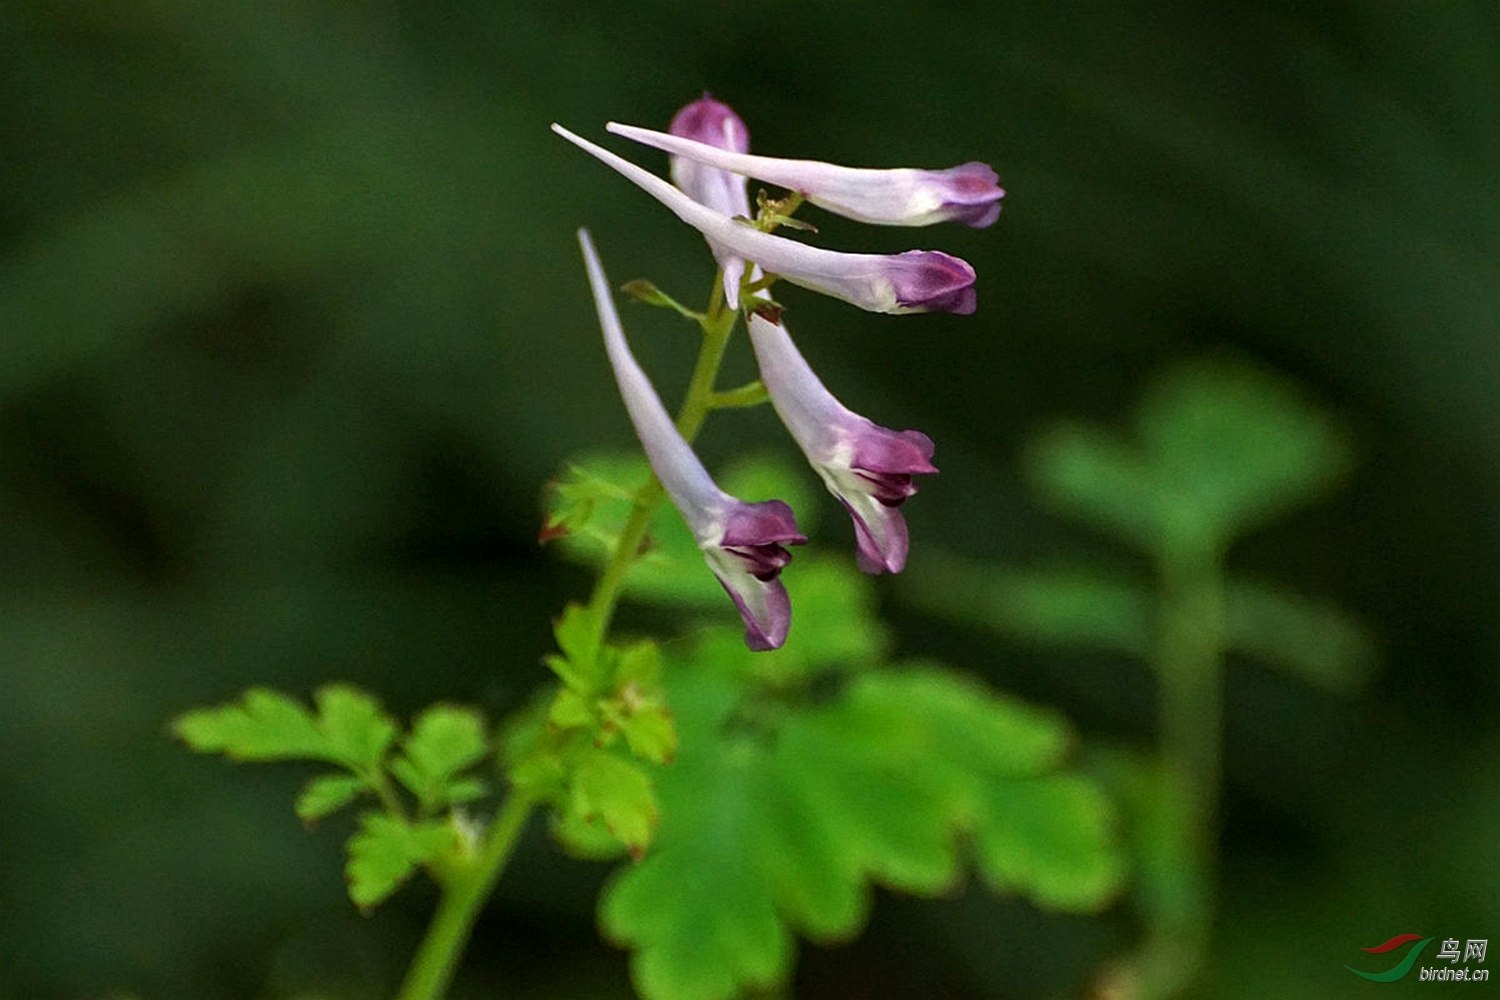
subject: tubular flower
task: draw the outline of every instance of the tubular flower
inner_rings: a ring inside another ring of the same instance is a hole
[[[780,500],[748,503],[726,494],[718,488],[675,426],[627,345],[601,264],[586,230],[579,230],[579,238],[608,354],[623,400],[651,466],[690,529],[710,567],[739,610],[745,624],[747,646],[756,651],[779,648],[785,641],[790,626],[790,601],[778,574],[792,559],[785,546],[805,543],[789,506]]]
[[[748,145],[739,149],[677,128],[675,119],[669,134],[611,121],[606,130],[671,154],[675,162],[684,158],[719,170],[763,180],[802,194],[806,200],[838,215],[874,225],[922,226],[953,220],[977,228],[988,227],[999,217],[1004,191],[997,185],[998,176],[988,165],[975,161],[944,170],[850,168],[822,162],[748,155]]]
[[[664,180],[554,123],[552,130],[615,169],[664,204],[681,219],[700,231],[716,249],[738,256],[794,284],[829,295],[873,312],[892,313],[943,311],[966,314],[975,311],[974,270],[967,262],[938,251],[913,250],[894,255],[840,253],[813,247],[764,232],[702,204]]]
[[[824,386],[799,352],[785,327],[756,311],[748,319],[749,335],[758,361],[761,378],[778,415],[825,484],[851,514],[856,532],[858,565],[867,573],[901,572],[908,552],[908,530],[899,506],[917,491],[912,475],[938,472],[931,462],[933,443],[918,430],[892,431],[846,409]]]
[[[746,178],[690,158],[676,155],[670,157],[670,173],[673,183],[693,200],[731,218],[751,218],[746,186]],[[668,127],[672,135],[684,137],[696,146],[703,145],[743,154],[749,150],[748,130],[736,113],[726,105],[706,96],[679,110]],[[745,259],[711,240],[710,248],[722,272],[726,302],[731,309],[738,309],[740,285],[746,269]]]

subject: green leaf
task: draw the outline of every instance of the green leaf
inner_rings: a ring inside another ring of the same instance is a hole
[[[261,688],[247,690],[238,702],[217,707],[193,710],[178,717],[171,725],[174,733],[196,751],[221,753],[240,761],[266,761],[305,758],[338,760],[329,742],[305,707],[285,694]]]
[[[418,867],[450,854],[456,849],[458,841],[455,831],[449,823],[434,821],[409,825],[382,812],[367,812],[360,817],[360,828],[348,842],[348,859],[345,870],[350,897],[362,910],[368,910],[383,901],[413,874]]]
[[[1063,513],[1074,515],[1120,540],[1151,553],[1163,546],[1174,514],[1154,466],[1140,450],[1111,431],[1066,422],[1036,438],[1025,457],[1029,477],[1042,499]]]
[[[602,661],[597,613],[578,603],[570,603],[554,625],[554,636],[562,656],[547,656],[547,663],[568,688],[586,696],[598,690],[603,681],[608,666]]]
[[[644,640],[632,644],[620,650],[618,660],[615,667],[615,682],[617,686],[623,687],[633,683],[644,687],[656,685],[660,674],[660,655],[658,645],[652,640]]]
[[[677,761],[656,776],[662,819],[652,853],[641,863],[618,872],[600,901],[601,925],[609,936],[635,949],[631,967],[638,991],[649,1000],[719,1000],[782,982],[790,971],[795,931],[826,942],[856,935],[868,916],[873,883],[925,894],[944,892],[963,876],[966,833],[1002,844],[1007,834],[1031,852],[996,853],[1028,861],[1005,885],[1054,907],[1094,908],[1107,898],[1119,876],[1114,844],[1107,839],[1107,804],[1084,778],[1058,779],[1056,769],[1072,738],[1061,720],[930,665],[857,674],[838,697],[815,704],[771,703],[751,712],[732,677],[690,668],[673,673],[671,687],[683,740]],[[1033,832],[1050,822],[1063,840],[1058,846],[1038,843]],[[998,785],[1031,798],[1023,810],[994,790]]]
[[[1178,365],[1155,382],[1143,396],[1134,416],[1134,441],[1097,428],[1068,423],[1042,436],[1028,454],[1032,478],[1045,500],[1128,543],[1153,554],[1182,548],[1218,550],[1245,532],[1325,492],[1347,469],[1351,455],[1345,435],[1324,412],[1306,402],[1286,381],[1251,366],[1205,361]]]
[[[642,852],[650,841],[658,819],[658,806],[650,779],[638,765],[615,754],[602,750],[590,750],[578,756],[571,777],[571,809],[581,819],[588,822],[597,821],[636,854]]]
[[[485,758],[489,750],[483,717],[477,710],[449,705],[435,705],[423,711],[414,722],[411,733],[402,742],[401,754],[392,763],[392,772],[415,795],[426,809],[435,810],[456,801],[453,792],[461,772]],[[472,791],[472,782],[465,787]]]
[[[1375,644],[1363,627],[1350,616],[1330,606],[1255,582],[1239,580],[1228,583],[1226,598],[1230,647],[1320,688],[1339,693],[1349,693],[1359,689],[1369,678],[1377,658]]]
[[[1323,494],[1348,469],[1351,454],[1346,437],[1327,414],[1307,402],[1287,380],[1266,370],[1246,365],[1203,360],[1177,364],[1151,385],[1138,407],[1135,423],[1139,437],[1168,482],[1181,491],[1208,529],[1226,540]]]
[[[319,710],[318,724],[336,758],[356,768],[378,770],[381,766],[385,753],[397,735],[398,728],[393,719],[385,713],[374,697],[351,685],[331,683],[315,692],[315,700]]]
[[[599,861],[615,860],[627,853],[627,849],[620,839],[612,834],[600,824],[586,820],[570,809],[559,809],[551,814],[550,830],[568,854],[581,859]]]
[[[1095,569],[1062,567],[1052,569],[1010,570],[971,563],[942,553],[929,553],[920,569],[912,571],[902,583],[903,596],[931,614],[1046,646],[1106,650],[1144,659],[1150,654],[1152,639],[1152,598],[1146,587],[1132,581],[1113,578]]]
[[[596,724],[598,717],[594,707],[594,703],[571,688],[563,687],[557,691],[547,714],[548,724],[561,729],[591,727]]]
[[[644,279],[635,279],[622,285],[620,289],[624,294],[641,303],[670,309],[687,318],[696,322],[702,320],[702,314],[684,307],[649,281]]]
[[[635,705],[629,713],[619,715],[616,722],[632,753],[638,758],[657,764],[668,763],[674,758],[678,743],[678,736],[669,711],[660,703],[652,701]]]
[[[1108,902],[1123,882],[1125,862],[1114,846],[1113,810],[1098,785],[1075,775],[1058,775],[1022,781],[998,779],[987,787],[976,839],[981,872],[994,891],[1022,891],[1043,907],[1078,912],[1094,911]]]
[[[359,775],[336,773],[317,776],[310,780],[299,793],[295,805],[296,815],[305,822],[312,822],[336,811],[370,788],[368,781]]]
[[[558,481],[548,485],[548,512],[539,536],[541,543],[586,532],[599,504],[619,504],[622,500],[627,504],[633,502],[633,491],[580,465],[572,465]],[[645,481],[638,472],[633,474],[635,482]]]

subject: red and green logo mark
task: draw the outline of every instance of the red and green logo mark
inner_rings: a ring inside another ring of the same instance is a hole
[[[1430,937],[1423,938],[1420,934],[1404,934],[1396,936],[1377,946],[1360,949],[1365,952],[1375,954],[1390,953],[1414,940],[1418,942],[1398,964],[1383,972],[1365,972],[1346,965],[1345,967],[1359,976],[1375,982],[1393,982],[1407,975],[1413,967],[1422,951],[1434,938]]]

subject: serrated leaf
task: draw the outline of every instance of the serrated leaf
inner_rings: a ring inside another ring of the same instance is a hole
[[[435,809],[454,802],[451,788],[461,772],[477,763],[489,753],[483,718],[477,710],[449,705],[437,705],[424,710],[413,723],[412,731],[402,742],[401,754],[392,764],[392,771],[426,808]]]
[[[340,809],[370,787],[368,782],[361,776],[338,773],[317,776],[307,782],[299,793],[295,805],[296,815],[305,822],[312,822]]]
[[[347,843],[348,859],[344,870],[351,900],[364,911],[383,901],[402,884],[421,866],[451,853],[457,844],[456,833],[449,824],[436,821],[409,825],[384,813],[368,812],[361,816],[359,829]]]
[[[327,738],[328,745],[337,758],[356,768],[375,770],[380,767],[385,753],[397,735],[398,727],[392,718],[384,712],[377,699],[352,685],[330,684],[319,689],[314,696],[318,711],[317,725]]]
[[[1228,583],[1226,597],[1229,639],[1231,648],[1325,690],[1348,693],[1359,689],[1368,679],[1376,661],[1376,646],[1364,628],[1352,617],[1331,606],[1251,581],[1238,580]]]
[[[651,780],[639,766],[615,754],[602,750],[589,750],[579,756],[572,771],[570,804],[572,811],[585,821],[596,820],[634,852],[642,852],[649,842],[658,820],[658,807]]]
[[[247,691],[238,702],[217,707],[193,710],[178,717],[172,724],[173,732],[198,752],[219,752],[240,761],[266,761],[305,758],[338,760],[327,738],[304,706],[285,694],[264,688],[255,688]]]

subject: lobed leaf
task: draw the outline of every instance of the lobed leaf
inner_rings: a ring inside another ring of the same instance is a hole
[[[455,798],[455,790],[470,799],[483,794],[483,786],[470,779],[461,779],[461,773],[487,756],[489,749],[483,717],[477,710],[451,705],[437,705],[424,710],[414,721],[411,732],[402,742],[401,753],[391,764],[392,773],[429,809],[437,809],[463,799]]]
[[[345,870],[350,899],[364,911],[379,904],[398,888],[421,866],[452,853],[457,845],[457,835],[449,823],[434,821],[410,824],[380,812],[367,812],[360,817],[360,828],[347,843],[348,857]]]
[[[296,815],[305,822],[311,822],[333,813],[349,803],[360,794],[370,789],[369,782],[362,776],[343,773],[334,773],[317,776],[307,782],[299,793],[295,803]]]
[[[217,707],[192,710],[176,718],[172,724],[173,732],[197,752],[220,753],[240,761],[267,761],[304,758],[338,760],[327,737],[304,706],[285,694],[264,688],[251,688],[236,702]]]
[[[326,736],[328,745],[336,759],[358,769],[377,770],[382,766],[385,753],[397,736],[398,727],[394,720],[384,712],[377,699],[352,685],[330,684],[319,689],[314,696],[318,709],[318,727]]]
[[[651,856],[617,873],[600,901],[600,922],[609,937],[635,948],[631,966],[637,989],[649,1000],[723,1000],[749,988],[770,988],[787,977],[795,931],[828,942],[854,936],[868,917],[872,884],[929,894],[945,891],[963,877],[965,833],[987,842],[993,884],[1060,908],[1096,908],[1116,889],[1120,867],[1108,821],[1108,804],[1088,780],[1055,772],[1071,737],[1059,718],[1000,697],[937,667],[916,666],[858,674],[836,698],[818,703],[744,703],[734,678],[697,669],[673,678],[672,690],[684,741],[677,762],[656,776],[662,818]]]
[[[581,820],[598,823],[635,853],[641,852],[650,841],[658,820],[658,807],[651,781],[639,765],[607,751],[591,749],[578,756],[572,769],[569,807]]]

